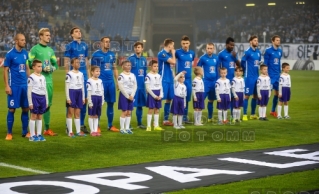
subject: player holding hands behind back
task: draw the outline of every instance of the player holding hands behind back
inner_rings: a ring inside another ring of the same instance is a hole
[[[118,84],[120,92],[118,104],[118,109],[123,111],[122,112],[120,118],[120,133],[125,134],[133,134],[133,133],[130,129],[131,113],[133,109],[133,106],[134,98],[137,88],[137,83],[135,75],[131,72],[131,65],[130,61],[123,61],[121,64],[123,71],[119,76],[118,79]]]
[[[92,136],[99,136],[101,135],[99,131],[98,130],[99,120],[98,118],[101,114],[101,110],[104,103],[104,89],[103,84],[101,79],[99,79],[100,73],[100,67],[96,66],[91,66],[91,71],[92,77],[88,79],[87,83],[88,99],[88,107],[89,105],[88,113],[89,117],[88,121],[90,129],[91,135]]]

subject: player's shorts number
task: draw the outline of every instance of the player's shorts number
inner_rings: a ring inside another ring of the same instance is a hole
[[[249,88],[246,88],[246,93],[249,93]]]
[[[10,100],[10,106],[14,106],[14,100]]]

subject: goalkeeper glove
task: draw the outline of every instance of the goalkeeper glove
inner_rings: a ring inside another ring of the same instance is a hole
[[[50,72],[51,70],[50,66],[48,65],[49,66],[45,66],[43,69],[44,72]]]

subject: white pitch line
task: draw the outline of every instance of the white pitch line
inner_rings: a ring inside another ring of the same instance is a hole
[[[29,168],[18,166],[5,163],[1,163],[0,161],[0,166],[7,167],[20,170],[25,171],[36,173],[41,174],[49,174],[49,172],[42,171]]]

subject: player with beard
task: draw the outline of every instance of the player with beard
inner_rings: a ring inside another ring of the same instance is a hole
[[[275,117],[277,117],[276,107],[278,102],[279,81],[281,70],[281,64],[282,50],[279,48],[280,44],[280,36],[276,35],[272,37],[272,46],[268,48],[265,50],[264,59],[264,64],[268,66],[268,72],[271,80],[272,88],[273,90],[274,88],[274,94],[272,106],[272,111],[271,109],[270,115],[272,115]]]
[[[134,106],[138,108],[136,108],[136,113],[138,128],[143,129],[147,129],[145,128],[147,127],[142,124],[143,106],[146,106],[146,98],[145,79],[147,71],[147,62],[146,57],[142,56],[143,48],[143,43],[138,41],[139,42],[135,42],[134,47],[134,51],[135,53],[131,55],[128,59],[131,63],[131,72],[135,75],[137,82],[137,90],[134,97]]]
[[[259,49],[258,48],[258,37],[254,35],[249,38],[250,46],[245,52],[244,55],[241,60],[241,65],[243,69],[244,73],[245,81],[245,96],[243,110],[244,114],[243,117],[243,121],[247,121],[248,120],[247,116],[247,112],[248,102],[250,95],[253,95],[253,99],[251,101],[251,114],[250,119],[255,119],[259,118],[255,115],[255,111],[257,104],[257,86],[256,86],[259,75],[259,66],[261,59],[261,54]]]

